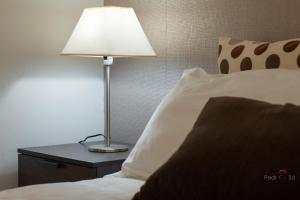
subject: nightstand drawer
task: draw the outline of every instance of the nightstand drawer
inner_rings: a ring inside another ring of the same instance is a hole
[[[92,179],[97,176],[97,169],[68,164],[62,162],[58,162],[51,160],[34,157],[21,154],[19,154],[19,186],[23,186],[27,185],[47,183],[64,182],[70,182],[82,180]]]
[[[77,143],[48,146],[25,148],[18,148],[19,178],[19,186],[24,186],[36,184],[63,182],[71,182],[91,179],[100,178],[106,175],[114,173],[121,170],[122,163],[124,162],[133,146],[129,144],[129,151],[116,153],[95,153],[87,151],[90,145],[102,144],[98,142],[92,142],[81,144]]]

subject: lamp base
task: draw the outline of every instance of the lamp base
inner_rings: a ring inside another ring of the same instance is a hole
[[[99,144],[101,145],[93,145],[88,147],[88,149],[90,152],[105,153],[112,153],[123,152],[128,151],[128,147],[124,145],[112,144],[109,145],[111,146],[108,146],[104,144]]]

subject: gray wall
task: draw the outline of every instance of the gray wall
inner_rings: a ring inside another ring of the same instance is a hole
[[[117,5],[134,7],[144,29],[159,57],[150,59],[117,59],[112,69],[112,133],[115,140],[134,142],[138,139],[155,108],[162,98],[178,79],[184,69],[195,67],[201,67],[212,73],[218,72],[216,65],[217,59],[217,38],[221,35],[231,36],[236,38],[266,41],[292,38],[300,36],[300,0],[294,0],[193,0],[105,0],[105,5]]]
[[[79,18],[83,8],[93,6],[100,6],[103,0],[0,0],[0,7],[0,160],[0,190],[17,186],[17,148],[21,147],[45,145],[75,142],[86,136],[102,130],[103,111],[101,62],[94,59],[90,59],[63,57],[59,55]]]

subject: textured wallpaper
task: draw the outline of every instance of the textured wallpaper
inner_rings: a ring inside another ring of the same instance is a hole
[[[134,8],[151,43],[158,54],[156,58],[127,58],[116,60],[112,70],[112,135],[115,140],[133,143],[137,140],[155,109],[163,97],[175,84],[184,69],[196,67],[201,67],[212,73],[218,73],[217,66],[218,36],[225,35],[241,39],[269,41],[300,37],[300,0],[294,0],[201,0],[105,0],[105,5],[129,6]]]

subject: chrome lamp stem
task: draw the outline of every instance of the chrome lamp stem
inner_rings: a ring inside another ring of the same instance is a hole
[[[110,65],[104,65],[104,89],[105,93],[104,100],[104,120],[105,144],[108,147],[110,147]]]
[[[105,136],[104,140],[104,144],[97,145],[93,145],[88,147],[88,150],[92,152],[105,153],[111,153],[128,151],[128,147],[124,145],[115,144],[111,144],[110,127],[110,68],[113,63],[113,57],[106,56],[105,55],[103,59],[104,67],[104,136]]]

